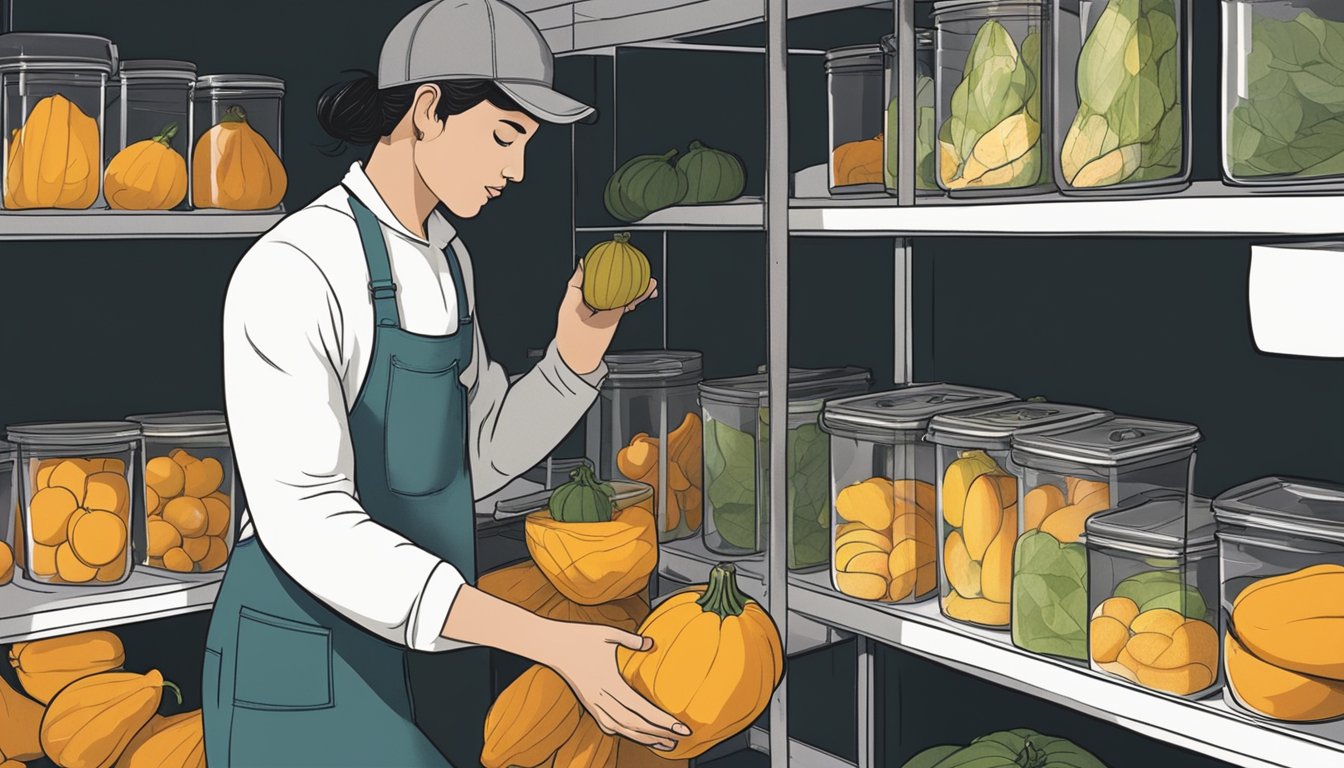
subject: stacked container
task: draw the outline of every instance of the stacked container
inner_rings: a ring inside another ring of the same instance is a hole
[[[1118,416],[1110,421],[1048,434],[1024,434],[1014,438],[1012,460],[1020,468],[1023,480],[1019,538],[1013,561],[1014,575],[1012,622],[1014,644],[1026,650],[1081,661],[1087,660],[1088,589],[1086,548],[1081,539],[1088,518],[1142,495],[1164,492],[1184,500],[1190,493],[1194,462],[1194,445],[1200,438],[1196,426]],[[1201,528],[1208,522],[1193,514],[1185,519],[1190,530]]]
[[[1267,478],[1229,490],[1214,501],[1221,565],[1221,605],[1224,633],[1225,698],[1232,707],[1259,717],[1292,722],[1315,722],[1344,718],[1344,642],[1340,617],[1344,615],[1344,487],[1311,481]]]
[[[928,597],[937,589],[936,458],[934,447],[923,440],[930,420],[936,415],[1014,400],[1011,394],[944,384],[924,384],[893,391],[826,402],[821,426],[830,436],[832,520],[832,581],[837,590],[854,598],[883,602],[912,602]]]
[[[602,476],[640,482],[653,486],[660,542],[682,539],[699,531],[701,526],[703,477],[701,417],[697,397],[702,375],[702,355],[698,352],[660,350],[616,353],[605,357],[609,372],[600,394],[600,463]]]
[[[826,53],[825,62],[828,85],[829,113],[829,186],[831,194],[881,193],[885,190],[883,169],[884,94],[884,58],[882,48],[877,45],[863,45],[834,49]]]
[[[282,128],[284,81],[274,77],[244,74],[218,74],[199,77],[194,88],[194,144],[192,162],[191,202],[195,208],[219,208],[244,211],[278,209],[287,187],[287,176],[283,162]]]
[[[186,209],[192,139],[192,96],[196,75],[195,65],[190,62],[173,60],[127,60],[121,62],[118,78],[110,85],[104,155],[108,161],[104,184],[105,196],[110,208],[127,210],[155,210]]]
[[[130,480],[139,428],[135,423],[116,421],[19,425],[9,427],[8,438],[19,446],[19,489],[23,515],[25,574],[29,580],[50,584],[114,584],[124,581],[131,572]]]
[[[102,201],[104,108],[107,82],[118,66],[115,46],[105,38],[83,35],[26,33],[0,34],[0,89],[3,93],[3,207],[9,209],[57,208],[62,209],[88,209]]]
[[[19,520],[19,508],[16,501],[16,460],[15,447],[8,442],[0,441],[0,585],[8,583],[12,577],[20,549]]]
[[[917,195],[935,195],[940,192],[937,181],[936,156],[936,89],[934,77],[936,69],[935,33],[932,29],[916,30],[915,71],[915,187]],[[885,63],[884,90],[885,97],[884,164],[884,184],[888,195],[896,196],[899,165],[899,67],[900,61],[896,35],[887,35],[882,41]]]
[[[1213,523],[1208,500],[1187,501],[1187,494],[1156,491],[1129,500],[1113,511],[1087,518],[1085,539],[1088,556],[1088,626],[1089,658],[1092,668],[1120,677],[1144,688],[1189,698],[1199,698],[1218,685],[1221,679],[1218,597],[1218,562]]]
[[[763,551],[768,534],[769,496],[757,490],[769,488],[769,438],[768,381],[765,373],[741,377],[705,381],[699,386],[703,416],[705,525],[703,531],[705,544],[713,553],[742,557]],[[867,392],[871,378],[869,371],[855,368],[790,371],[787,412],[789,448],[788,568],[799,570],[826,564],[830,542],[829,445],[818,423],[824,400]]]
[[[953,620],[993,628],[1006,628],[1010,622],[1010,601],[1012,597],[1013,553],[1019,522],[1020,467],[1013,463],[1010,449],[1016,436],[1062,431],[1101,422],[1111,416],[1107,411],[1077,406],[1030,402],[1018,402],[933,417],[927,436],[937,447],[937,495],[939,538],[942,548],[940,587],[942,612]],[[1079,551],[1078,573],[1085,572],[1085,553]],[[1085,583],[1080,586],[1082,608],[1085,612]]]

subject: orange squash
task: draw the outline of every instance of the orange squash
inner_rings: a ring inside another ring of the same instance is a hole
[[[131,761],[140,748],[153,736],[168,727],[184,719],[195,716],[199,717],[199,710],[166,717],[154,714],[149,722],[137,732],[115,764],[114,768],[127,768],[131,765]]]
[[[15,567],[15,558],[14,553],[7,542],[0,541],[0,587],[9,584],[12,580],[13,574]]]
[[[652,512],[644,506],[637,505],[616,511],[608,522],[557,522],[546,509],[527,516],[525,523],[526,543],[532,558],[555,587],[568,599],[584,605],[597,605],[632,596],[644,589],[657,563],[658,554],[656,526]]]
[[[833,151],[832,160],[832,168],[835,187],[862,184],[883,184],[883,134],[879,134],[874,138],[842,144]]]
[[[39,737],[43,708],[39,703],[25,697],[17,691],[4,679],[0,677],[0,755],[19,760],[33,760],[43,755]]]
[[[244,110],[238,106],[229,107],[219,123],[202,134],[195,147],[193,155],[192,182],[193,205],[198,208],[220,208],[234,210],[267,210],[279,205],[287,188],[287,174],[279,157],[263,136],[249,125]]]
[[[624,738],[618,738],[617,759],[616,765],[620,768],[687,768],[689,761],[684,759],[664,759],[646,746]]]
[[[20,683],[28,694],[43,704],[49,704],[58,692],[72,682],[83,677],[120,668],[125,662],[124,648],[119,638],[110,631],[90,631],[30,642],[13,644],[9,651],[9,663],[15,668]]]
[[[745,596],[737,587],[735,566],[722,563],[711,570],[709,583],[678,592],[662,603],[641,626],[639,634],[653,639],[653,649],[644,653],[617,648],[617,658],[622,676],[642,696],[689,727],[693,735],[679,740],[676,749],[664,754],[671,759],[696,757],[723,740],[745,729],[764,711],[783,673],[783,646],[773,621],[757,602]]]
[[[205,768],[205,761],[202,713],[199,709],[161,727],[136,750],[127,763],[129,768]]]
[[[553,765],[557,768],[617,768],[617,738],[602,731],[592,716],[584,711],[574,732],[555,754]]]
[[[579,725],[583,709],[564,680],[551,669],[542,665],[534,665],[504,690],[489,710],[484,726],[484,744],[480,761],[484,768],[511,768],[515,766],[535,766],[545,763],[575,732]]]
[[[172,688],[181,704],[181,694],[174,684],[165,681],[156,669],[145,674],[109,672],[81,678],[60,691],[48,707],[41,724],[41,745],[46,755],[63,768],[110,768],[137,734],[149,721],[159,707],[163,687]]]
[[[582,605],[569,600],[555,588],[537,566],[531,560],[492,571],[478,578],[477,587],[488,594],[512,603],[540,616],[556,620],[605,625],[633,632],[649,614],[647,589],[633,596],[608,603],[592,606]]]
[[[104,180],[104,195],[110,208],[125,210],[169,210],[180,204],[185,197],[187,189],[187,171],[185,158],[171,147],[171,141],[178,131],[177,123],[169,123],[160,133],[152,138],[134,143],[121,150],[109,161]]]
[[[22,127],[12,132],[5,183],[4,207],[14,209],[43,208],[84,209],[89,207],[97,200],[99,183],[100,132],[97,122],[64,96],[58,93],[42,99],[33,107]]]

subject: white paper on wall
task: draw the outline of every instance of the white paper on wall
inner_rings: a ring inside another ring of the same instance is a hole
[[[1304,244],[1253,246],[1249,282],[1250,317],[1255,344],[1262,352],[1300,356],[1339,358],[1344,357],[1344,243],[1312,243]]]

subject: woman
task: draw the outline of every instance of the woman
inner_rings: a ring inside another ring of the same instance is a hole
[[[552,53],[526,16],[499,0],[437,0],[415,10],[389,34],[376,75],[335,87],[322,96],[318,116],[328,133],[354,144],[375,144],[367,164],[354,164],[342,183],[281,222],[247,253],[231,280],[224,313],[225,395],[234,448],[249,507],[212,616],[203,673],[207,763],[223,766],[448,765],[417,726],[409,692],[408,650],[442,652],[478,645],[501,649],[548,665],[562,675],[603,729],[664,750],[690,732],[626,686],[614,665],[616,646],[647,650],[646,639],[613,629],[543,619],[475,589],[473,499],[487,496],[543,458],[587,411],[606,372],[601,361],[623,313],[655,294],[655,286],[627,308],[594,313],[581,302],[581,269],[568,283],[552,346],[532,371],[510,387],[503,369],[489,360],[474,315],[471,262],[439,204],[467,219],[524,176],[524,149],[542,123],[574,123],[593,110],[552,90]]]

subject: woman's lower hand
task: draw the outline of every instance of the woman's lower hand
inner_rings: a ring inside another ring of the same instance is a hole
[[[658,295],[657,280],[650,280],[650,284],[645,293],[625,307],[602,311],[594,310],[585,303],[583,297],[583,269],[580,263],[568,284],[566,294],[559,312],[556,339],[558,351],[568,368],[581,375],[585,375],[597,369],[613,338],[622,316],[638,307],[641,303]]]
[[[619,645],[637,652],[651,650],[653,641],[637,635],[604,626],[564,622],[556,622],[560,629],[550,645],[550,652],[544,662],[564,678],[578,699],[605,733],[624,737],[655,749],[672,750],[678,738],[691,735],[689,729],[642,697],[623,680],[616,665],[616,652]]]

